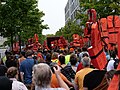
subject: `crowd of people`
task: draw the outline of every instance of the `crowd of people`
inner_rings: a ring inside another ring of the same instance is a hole
[[[0,60],[0,88],[2,88],[2,90],[107,90],[108,87],[111,80],[113,76],[116,72],[116,69],[119,63],[119,58],[117,57],[117,53],[114,51],[110,51],[110,54],[105,51],[106,57],[106,58],[108,62],[103,70],[99,70],[92,65],[91,60],[91,59],[88,52],[87,53],[87,48],[78,49],[70,48],[71,49],[59,50],[55,51],[51,50],[51,51],[46,49],[42,51],[40,49],[36,52],[35,52],[31,50],[22,50],[20,54],[21,55],[15,54],[14,55],[10,52],[5,52],[6,56]]]

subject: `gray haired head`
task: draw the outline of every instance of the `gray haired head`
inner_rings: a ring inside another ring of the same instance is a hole
[[[88,57],[83,57],[81,61],[84,67],[90,66],[91,59]]]
[[[47,64],[43,63],[38,64],[34,65],[33,70],[33,79],[35,83],[35,85],[37,85],[39,87],[44,88],[48,88],[46,87],[50,85],[52,73],[50,68]],[[40,88],[40,90],[41,90],[41,89]]]

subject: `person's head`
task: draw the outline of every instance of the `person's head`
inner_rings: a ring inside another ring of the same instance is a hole
[[[26,54],[26,57],[32,56],[33,55],[33,51],[31,50],[27,50],[25,54]]]
[[[7,73],[7,77],[10,78],[15,78],[18,72],[17,68],[15,67],[10,67],[9,69],[8,67]]]
[[[44,49],[44,53],[47,53],[49,51],[46,49]]]
[[[46,61],[50,62],[51,60],[51,55],[52,54],[48,53],[46,55]]]
[[[50,85],[52,73],[50,68],[47,64],[43,63],[38,63],[40,64],[34,65],[33,70],[33,79],[35,83],[35,85],[36,85],[40,87],[45,88]]]
[[[76,55],[75,54],[71,54],[70,57],[70,61],[71,65],[76,65],[76,64],[78,60]]]
[[[111,51],[110,55],[113,59],[116,58],[116,52],[115,51]]]
[[[70,48],[69,53],[73,53],[74,52],[74,48]]]
[[[8,55],[7,58],[7,60],[10,60],[14,57],[12,55]]]
[[[23,51],[20,53],[20,57],[25,57],[25,51]]]
[[[88,48],[84,47],[83,46],[82,51],[87,51],[87,49]]]
[[[79,54],[81,51],[80,47],[78,50]]]
[[[60,55],[59,58],[59,62],[60,60],[61,65],[64,64],[65,64],[65,56],[64,55]]]
[[[78,54],[78,52],[76,48],[74,51],[75,54]]]
[[[84,67],[86,67],[90,66],[91,59],[88,57],[83,57],[81,61]]]
[[[59,53],[60,54],[64,54],[64,50],[60,50]]]
[[[52,59],[58,59],[58,53],[57,52],[53,52],[52,57]]]
[[[86,53],[84,53],[82,57],[88,57],[90,56]]]

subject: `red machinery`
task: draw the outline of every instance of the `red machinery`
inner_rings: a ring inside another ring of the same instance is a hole
[[[61,36],[59,37],[47,37],[47,46],[48,48],[54,50],[52,49],[56,50],[54,49],[58,50],[56,49],[62,49],[66,48],[68,43],[66,39],[65,41],[65,38]]]
[[[66,39],[65,41],[65,38],[61,36],[58,41],[58,45],[60,49],[62,49],[66,48],[68,43]]]
[[[47,43],[47,40],[45,40],[43,44],[43,49],[45,49],[49,50]]]
[[[114,50],[114,49],[117,45],[118,52],[118,56],[120,59],[120,39],[119,41],[120,33],[120,17],[115,15],[114,16],[110,15],[112,16],[107,16],[107,18],[101,18],[100,20],[96,21],[96,11],[94,9],[90,9],[89,11],[88,9],[88,13],[90,18],[86,24],[86,28],[84,32],[85,37],[89,38],[91,41],[92,48],[89,48],[88,50],[92,60],[92,64],[97,68],[99,69],[103,69],[105,67],[106,63],[106,58],[104,53],[103,52],[103,47],[107,48],[109,50]],[[109,85],[108,90],[117,90],[119,89],[119,85],[120,81],[119,74],[115,74],[111,81]],[[117,70],[120,70],[120,62],[117,68]]]
[[[105,66],[107,62],[106,59],[105,53],[103,52],[103,48],[102,44],[100,31],[99,28],[99,23],[96,19],[96,15],[97,17],[95,9],[89,9],[88,11],[89,19],[87,23],[86,22],[86,27],[84,33],[84,37],[90,38],[88,39],[92,42],[91,43],[92,48],[89,48],[88,51],[92,60],[91,61],[94,66],[95,67],[99,69],[103,69]]]
[[[37,51],[37,50],[42,48],[42,46],[39,42],[38,40],[39,38],[37,34],[36,35],[35,33],[34,38],[32,38],[28,39],[28,43],[27,48],[33,50],[33,51]]]
[[[100,20],[100,24],[101,36],[104,43],[102,44],[105,46],[107,46],[108,50],[115,50],[116,47],[118,51],[118,56],[120,60],[120,39],[119,41],[120,33],[120,17],[116,15],[112,16],[114,15],[109,15],[111,16],[107,16],[107,18],[101,18]],[[120,75],[119,74],[115,74],[111,81],[107,90],[118,90],[119,89],[120,77],[119,79]],[[117,68],[117,70],[120,70],[120,62]]]
[[[72,34],[73,40],[70,44],[70,46],[75,48],[78,47],[80,48],[83,47],[84,43],[83,38],[77,34],[73,34],[73,36]]]
[[[106,45],[109,51],[110,50],[114,48],[114,45],[115,47],[118,43],[118,34],[120,30],[120,17],[116,15],[115,16],[109,15],[111,16],[107,16],[107,18],[101,18],[100,21],[100,26],[101,36],[104,43],[103,42],[104,47]]]

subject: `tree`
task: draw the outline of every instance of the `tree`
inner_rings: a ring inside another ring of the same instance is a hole
[[[70,21],[65,25],[65,26],[60,29],[58,29],[60,30],[56,32],[56,36],[64,36],[65,38],[66,39],[70,42],[73,40],[72,35],[78,33],[76,34],[82,35],[83,31],[81,27],[80,29],[80,26],[74,22]]]
[[[86,26],[85,25],[86,21],[87,21],[87,17],[86,12],[89,8],[90,9],[94,8],[97,12],[98,19],[99,18],[107,17],[109,15],[120,15],[120,0],[79,0],[80,2],[80,9],[78,14],[77,15],[77,19],[80,19],[82,21],[81,24],[82,25]]]
[[[1,6],[0,11],[0,16],[1,14],[0,23],[0,32],[2,36],[7,37],[11,37],[11,42],[13,38],[13,36],[15,36],[19,34],[21,35],[22,40],[26,40],[31,37],[33,37],[35,33],[39,34],[40,38],[42,37],[42,31],[43,29],[47,29],[48,27],[47,25],[43,25],[43,20],[41,19],[45,14],[43,12],[39,11],[39,9],[37,7],[37,0],[6,0],[6,4]]]

